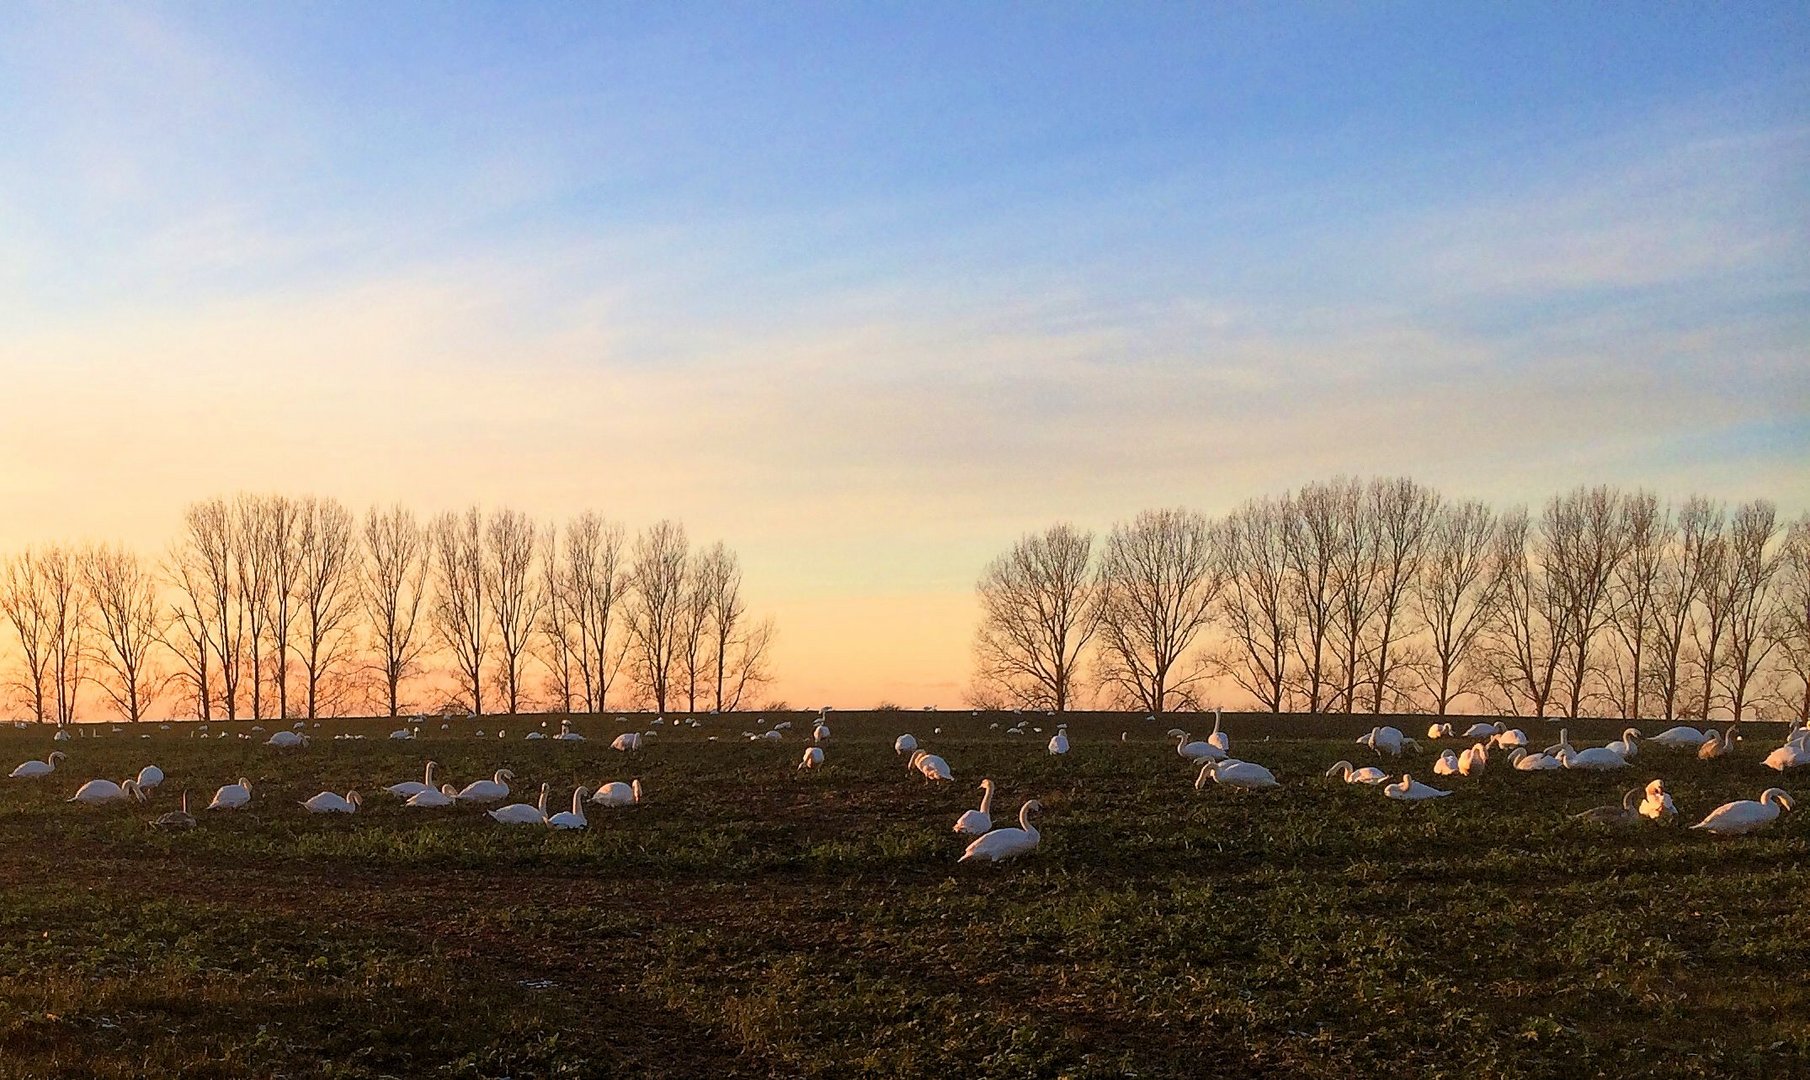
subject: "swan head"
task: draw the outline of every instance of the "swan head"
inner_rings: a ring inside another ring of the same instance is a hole
[[[1633,811],[1638,805],[1643,795],[1642,789],[1634,788],[1625,792],[1622,802],[1622,807],[1624,811]]]
[[[978,786],[980,790],[990,792],[994,790],[994,782],[990,779],[983,779]]]
[[[46,759],[48,764],[55,766],[66,759],[66,754],[60,751],[53,751]],[[1810,730],[1805,733],[1810,736]]]
[[[1324,775],[1329,777],[1335,774],[1340,774],[1348,778],[1353,768],[1352,764],[1348,761],[1341,760],[1328,769]]]
[[[497,770],[493,777],[494,782],[501,784],[515,779],[515,775],[512,770],[506,768]]]
[[[251,785],[247,777],[243,777],[238,778],[237,785],[249,793],[251,789]]]
[[[346,800],[349,804],[356,808],[362,808],[362,796],[358,791],[352,790],[347,793]]]
[[[1511,764],[1517,764],[1527,756],[1527,750],[1524,748],[1517,748],[1510,753],[1509,758]]]
[[[1784,811],[1794,811],[1794,803],[1792,798],[1784,789],[1776,788],[1770,788],[1763,792],[1760,799],[1762,803],[1771,802],[1775,803]]]

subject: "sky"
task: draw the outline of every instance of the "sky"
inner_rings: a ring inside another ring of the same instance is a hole
[[[797,704],[959,704],[969,677],[976,576],[1020,534],[1062,519],[1101,530],[1149,506],[1186,505],[1212,513],[1333,474],[1409,474],[1446,492],[1509,504],[1599,482],[1810,506],[1810,8],[1783,4],[779,4],[12,4],[0,13],[0,551],[52,540],[118,541],[160,551],[189,500],[247,489],[335,495],[354,507],[401,500],[423,511],[507,503],[549,520],[594,507],[633,529],[668,516],[741,552],[753,607],[778,619],[778,695]]]

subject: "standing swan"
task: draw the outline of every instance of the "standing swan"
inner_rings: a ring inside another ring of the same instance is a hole
[[[66,754],[60,751],[52,752],[45,760],[33,760],[25,762],[16,767],[10,774],[10,778],[33,778],[45,776],[52,774],[59,763],[66,759]]]
[[[229,810],[242,808],[250,802],[252,794],[250,782],[242,776],[236,783],[223,786],[217,791],[207,810],[223,809]]]
[[[995,829],[975,839],[966,849],[958,862],[973,860],[1002,861],[1024,854],[1036,848],[1040,841],[1040,832],[1030,824],[1030,811],[1042,809],[1041,803],[1034,799],[1024,803],[1019,816],[1020,827]]]
[[[550,783],[543,783],[539,799],[538,806],[521,803],[512,804],[496,809],[487,811],[488,816],[499,823],[510,824],[546,824],[547,820],[546,808],[551,788]]]
[[[546,820],[547,825],[554,829],[569,830],[582,830],[588,827],[583,808],[584,799],[591,794],[588,788],[580,787],[574,790],[571,810],[556,814]]]
[[[1766,789],[1757,800],[1741,800],[1722,804],[1692,828],[1701,829],[1720,836],[1741,835],[1758,830],[1776,819],[1782,809],[1788,811],[1795,807],[1788,792],[1775,787]]]
[[[942,757],[919,750],[912,755],[910,767],[929,779],[939,781],[949,781],[954,778],[947,763]]]
[[[1069,749],[1069,740],[1067,734],[1063,731],[1058,731],[1051,739],[1048,744],[1048,753],[1053,756],[1066,754]]]
[[[990,809],[995,787],[994,782],[989,779],[983,779],[979,785],[983,793],[979,809],[965,811],[954,825],[953,832],[978,836],[988,833],[992,827]]]

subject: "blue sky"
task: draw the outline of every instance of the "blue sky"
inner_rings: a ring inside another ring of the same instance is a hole
[[[14,403],[0,438],[0,545],[61,536],[162,541],[185,499],[246,485],[439,506],[506,500],[547,517],[594,505],[634,526],[670,514],[740,547],[787,632],[785,664],[825,675],[796,694],[807,699],[909,651],[899,640],[845,645],[849,621],[893,622],[936,645],[870,679],[874,695],[953,701],[965,672],[972,577],[1016,533],[1062,517],[1101,527],[1144,506],[1183,502],[1211,511],[1335,472],[1402,472],[1501,504],[1596,480],[1810,507],[1810,13],[1801,5],[706,5],[13,5],[0,20],[0,370]]]

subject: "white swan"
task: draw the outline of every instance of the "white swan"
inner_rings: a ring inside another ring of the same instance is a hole
[[[1498,723],[1477,722],[1473,724],[1462,733],[1462,737],[1470,739],[1485,739],[1490,738],[1504,729],[1505,725]]]
[[[1520,729],[1508,729],[1499,732],[1489,740],[1489,744],[1499,749],[1510,750],[1528,746],[1528,738],[1525,732]]]
[[[575,789],[572,800],[572,806],[570,811],[558,813],[546,819],[546,823],[551,828],[565,830],[582,830],[588,827],[583,808],[584,799],[591,793],[588,788],[580,787]]]
[[[1229,736],[1221,728],[1222,717],[1220,708],[1214,708],[1214,727],[1207,740],[1208,744],[1227,754],[1230,752]]]
[[[915,750],[919,747],[917,741],[913,735],[908,733],[898,736],[894,743],[895,753],[901,755]]]
[[[1642,820],[1638,808],[1643,794],[1640,788],[1626,790],[1620,806],[1608,805],[1595,807],[1573,815],[1573,819],[1601,824],[1625,826],[1637,824]]]
[[[136,781],[139,787],[148,792],[153,790],[162,784],[166,778],[162,769],[154,764],[143,767],[136,776]]]
[[[994,781],[984,778],[979,785],[983,793],[979,809],[966,811],[958,819],[952,830],[957,833],[979,836],[987,833],[992,827],[990,808],[995,788]]]
[[[514,773],[508,769],[499,769],[490,780],[479,780],[468,785],[457,794],[460,801],[480,804],[500,801],[508,796],[510,792],[508,781],[514,780]]]
[[[1765,789],[1758,801],[1742,800],[1726,803],[1717,808],[1692,828],[1705,830],[1713,834],[1726,836],[1741,835],[1758,830],[1776,819],[1782,809],[1788,811],[1794,809],[1793,801],[1788,793],[1776,787]]]
[[[453,785],[447,784],[438,789],[428,789],[417,793],[409,798],[403,805],[416,808],[442,808],[454,805],[458,802],[459,790]]]
[[[269,739],[265,740],[265,745],[280,748],[294,748],[306,745],[309,741],[309,737],[291,730],[284,730],[272,734]]]
[[[1620,738],[1607,744],[1607,748],[1612,750],[1624,758],[1631,761],[1639,754],[1638,742],[1642,737],[1638,730],[1630,727],[1624,730]]]
[[[618,751],[637,751],[641,749],[642,737],[639,733],[630,732],[618,735],[611,743],[611,748]]]
[[[236,783],[223,786],[219,788],[207,809],[211,810],[222,809],[226,810],[239,809],[249,804],[252,796],[251,784],[242,776]]]
[[[824,753],[822,748],[817,746],[810,746],[805,749],[802,759],[798,767],[799,771],[821,767],[824,760]]]
[[[1670,794],[1666,792],[1663,779],[1654,779],[1646,786],[1642,800],[1638,807],[1638,814],[1655,821],[1668,821],[1675,818],[1677,811]]]
[[[384,790],[405,800],[423,792],[437,790],[435,783],[435,774],[439,763],[430,760],[426,764],[422,781],[409,781],[389,786]]]
[[[1428,727],[1427,737],[1429,741],[1454,737],[1453,725],[1449,723],[1433,723]]]
[[[1420,801],[1451,795],[1451,791],[1437,789],[1413,780],[1409,774],[1403,774],[1401,781],[1386,786],[1383,791],[1388,798],[1406,801]]]
[[[1672,727],[1657,735],[1651,737],[1648,741],[1671,748],[1680,749],[1698,749],[1711,736],[1693,727],[1680,725]]]
[[[1030,824],[1030,812],[1042,809],[1041,803],[1034,799],[1024,803],[1019,816],[1020,827],[994,829],[972,841],[957,861],[982,860],[997,862],[1007,860],[1032,851],[1040,842],[1040,832]]]
[[[550,783],[543,783],[538,806],[521,803],[512,804],[488,811],[488,816],[499,823],[510,824],[545,824],[547,820],[546,806],[551,788]]]
[[[1399,756],[1405,747],[1412,746],[1417,752],[1420,748],[1418,742],[1410,738],[1406,738],[1400,730],[1392,726],[1380,726],[1356,740],[1356,744],[1368,746],[1380,755],[1386,753],[1392,756]]]
[[[1573,751],[1568,748],[1561,748],[1556,756],[1565,768],[1598,771],[1605,771],[1626,768],[1629,764],[1626,759],[1606,747],[1593,747],[1580,751]]]
[[[1444,776],[1457,775],[1459,771],[1459,758],[1457,752],[1447,748],[1441,753],[1432,766],[1433,772],[1436,776]]]
[[[50,753],[46,760],[30,760],[19,765],[9,774],[11,778],[33,778],[51,775],[59,763],[66,759],[66,754],[60,751]]]
[[[1325,775],[1329,777],[1342,771],[1342,779],[1348,783],[1377,784],[1385,782],[1389,777],[1378,767],[1366,767],[1355,770],[1351,762],[1341,760],[1327,770]]]
[[[332,792],[324,791],[299,804],[311,813],[356,813],[362,805],[362,798],[356,790],[348,792],[344,797]]]
[[[1209,777],[1219,784],[1244,790],[1280,787],[1279,782],[1267,768],[1257,764],[1233,759],[1204,763],[1195,783],[1196,790],[1202,788]]]
[[[1458,760],[1458,769],[1461,774],[1468,777],[1480,774],[1487,765],[1487,748],[1484,744],[1479,743],[1460,754]]]
[[[953,775],[947,763],[942,757],[919,750],[913,754],[910,766],[928,779],[939,781],[953,781]]]
[[[1781,772],[1810,763],[1810,730],[1800,730],[1792,735],[1786,744],[1770,752],[1764,760],[1764,764],[1768,767]]]
[[[1517,771],[1543,771],[1563,769],[1563,765],[1557,758],[1544,753],[1531,753],[1525,748],[1516,748],[1510,755],[1510,762]]]
[[[1177,738],[1177,752],[1180,757],[1190,762],[1214,760],[1223,760],[1227,755],[1225,751],[1206,742],[1192,740],[1190,733],[1178,733],[1172,737]]]
[[[1069,740],[1066,734],[1058,731],[1051,739],[1048,744],[1048,753],[1053,756],[1066,754],[1069,749]]]
[[[642,801],[642,785],[640,779],[635,779],[631,784],[618,781],[601,784],[592,795],[592,803],[608,807],[619,807],[632,805]]]
[[[180,810],[164,813],[150,823],[152,828],[166,828],[183,829],[196,827],[197,821],[189,811],[189,799],[186,789],[181,796]]]
[[[1732,754],[1735,733],[1738,722],[1730,724],[1719,739],[1713,729],[1706,733],[1709,736],[1699,749],[1698,754],[1699,760],[1712,760]]]
[[[139,789],[135,780],[129,779],[122,784],[108,780],[96,779],[85,783],[67,802],[80,802],[87,805],[101,805],[124,800],[135,799],[141,802],[145,801],[145,795]]]
[[[830,728],[826,724],[818,723],[813,729],[812,737],[814,741],[819,742],[827,741],[831,736]]]

